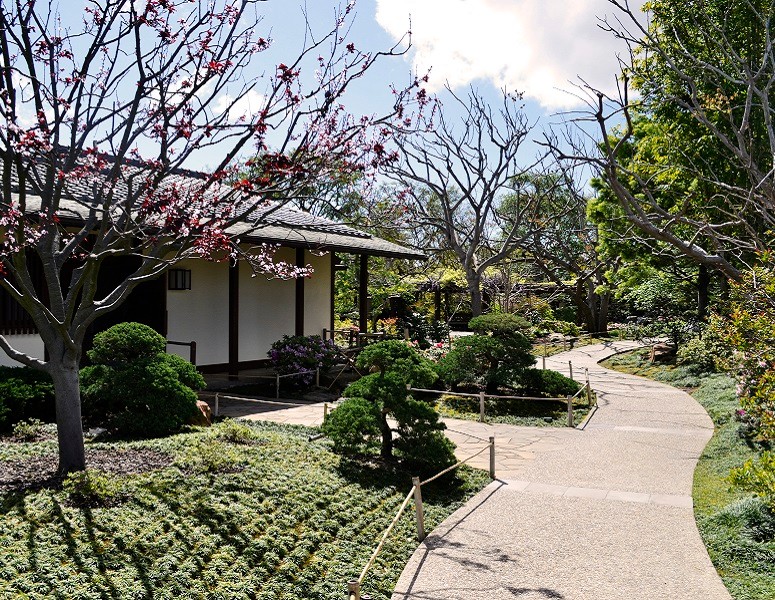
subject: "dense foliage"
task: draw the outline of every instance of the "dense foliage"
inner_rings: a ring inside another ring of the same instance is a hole
[[[309,372],[318,369],[328,369],[333,365],[336,357],[335,343],[331,340],[323,340],[319,335],[304,336],[300,335],[294,336],[284,335],[281,339],[273,343],[268,354],[273,367],[279,374],[293,374],[308,371],[298,377],[288,378],[289,384],[299,386],[309,386],[314,380],[314,373]]]
[[[454,386],[465,383],[485,386],[488,393],[495,394],[499,387],[516,387],[524,370],[534,364],[535,359],[531,352],[532,344],[525,332],[531,325],[522,318],[507,313],[482,315],[471,320],[468,325],[476,334],[456,340],[450,352],[439,361],[438,369],[440,377],[448,384]]]
[[[160,439],[109,444],[87,443],[88,451],[109,450],[122,462],[122,456],[141,450],[170,455],[166,467],[133,475],[120,475],[94,470],[70,478],[62,491],[52,488],[5,493],[0,522],[0,595],[38,600],[61,597],[95,600],[106,598],[217,598],[227,600],[327,600],[344,597],[347,581],[358,576],[410,486],[409,475],[399,472],[358,470],[343,461],[323,443],[308,443],[309,429],[265,424],[237,424],[249,430],[250,443],[226,441],[235,433],[233,424],[219,424],[207,430]],[[398,523],[364,582],[364,590],[375,600],[387,600],[416,543],[413,518],[410,511]],[[427,528],[431,529],[488,482],[487,474],[462,468],[453,482],[423,487]],[[54,442],[32,444],[0,443],[0,459],[4,462],[55,453]],[[204,468],[214,463],[194,462],[201,448],[213,445],[227,456],[219,468]]]
[[[81,372],[84,414],[87,421],[102,425],[123,435],[138,436],[160,436],[178,431],[197,411],[195,390],[204,388],[205,382],[194,366],[180,357],[164,353],[165,339],[149,327],[138,323],[121,323],[95,336],[94,348],[87,353],[93,365],[84,368]]]
[[[15,424],[25,419],[38,418],[49,422],[53,421],[55,416],[53,383],[48,375],[42,372],[25,367],[10,367],[0,366],[0,431],[10,431]]]
[[[345,400],[329,416],[322,430],[333,440],[336,448],[344,452],[353,453],[379,447],[381,456],[387,460],[392,459],[394,449],[403,462],[421,472],[437,470],[454,463],[454,446],[443,434],[444,425],[430,405],[407,395],[407,385],[424,388],[433,384],[437,377],[432,364],[408,344],[397,340],[390,340],[371,345],[363,350],[357,360],[357,367],[374,371],[349,385],[344,392]],[[398,437],[394,439],[389,417],[396,420]]]

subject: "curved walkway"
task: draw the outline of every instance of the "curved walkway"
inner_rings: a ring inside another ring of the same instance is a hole
[[[712,422],[700,405],[689,395],[665,384],[601,368],[598,361],[616,352],[637,346],[630,341],[583,347],[547,358],[547,367],[566,373],[570,359],[577,377],[588,367],[592,387],[597,391],[599,407],[584,429],[534,428],[447,421],[449,426],[484,437],[496,435],[497,479],[432,532],[413,555],[398,583],[392,600],[456,600],[484,598],[534,600],[558,599],[575,600],[718,600],[731,598],[711,564],[694,523],[691,494],[693,472],[700,454],[713,432]],[[460,434],[450,434],[457,443],[466,441]]]

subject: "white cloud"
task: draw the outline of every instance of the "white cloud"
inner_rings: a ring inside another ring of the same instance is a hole
[[[572,108],[579,101],[567,92],[580,77],[603,90],[615,89],[615,76],[618,72],[617,53],[626,51],[623,45],[598,27],[598,16],[612,13],[611,5],[605,0],[378,0],[376,20],[392,36],[399,38],[408,29],[410,14],[414,49],[411,55],[416,69],[421,73],[431,67],[431,86],[437,90],[447,82],[454,88],[464,86],[478,79],[488,80],[498,87],[520,91],[549,109]]]
[[[235,102],[235,98],[228,94],[224,94],[217,98],[214,106],[216,113],[220,114],[228,109],[228,120],[231,122],[236,122],[242,119],[249,120],[265,108],[266,100],[265,96],[251,89],[244,94]]]

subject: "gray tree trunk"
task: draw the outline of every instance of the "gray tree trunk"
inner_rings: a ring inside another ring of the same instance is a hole
[[[62,475],[76,471],[80,471],[86,469],[84,442],[81,414],[81,405],[78,361],[72,357],[65,356],[54,362],[49,362],[49,372],[54,382],[58,445],[59,449],[59,462],[58,473]]]
[[[466,278],[469,290],[471,301],[472,315],[475,317],[482,314],[482,302],[481,279],[474,274],[468,274]]]

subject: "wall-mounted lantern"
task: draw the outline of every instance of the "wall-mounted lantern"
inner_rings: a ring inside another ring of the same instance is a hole
[[[168,290],[191,290],[191,270],[185,269],[170,269],[168,272]]]

